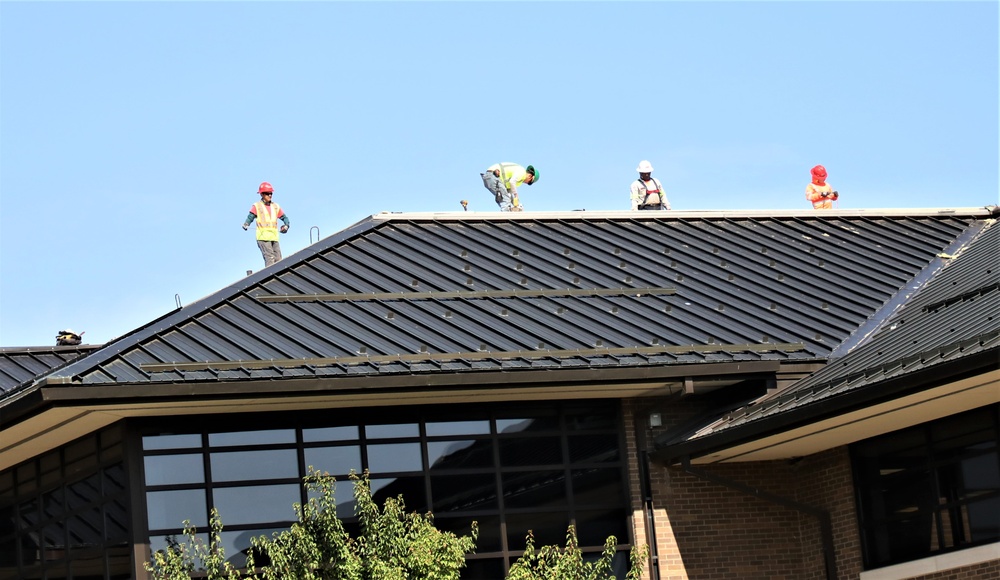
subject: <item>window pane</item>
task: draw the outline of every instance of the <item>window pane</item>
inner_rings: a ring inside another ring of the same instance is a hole
[[[500,451],[500,461],[502,466],[525,466],[559,464],[563,462],[561,442],[559,436],[543,437],[499,439],[498,443]]]
[[[467,511],[494,510],[498,508],[498,503],[495,474],[472,474],[457,476],[449,476],[431,477],[433,503],[432,510],[435,514],[451,511]]]
[[[594,409],[568,410],[566,416],[567,429],[571,431],[598,430],[617,430],[617,414],[605,412],[601,413],[594,412]]]
[[[144,457],[145,480],[147,486],[188,483],[201,483],[205,481],[203,457],[201,454],[186,454],[184,455],[168,455],[148,456]]]
[[[213,452],[210,457],[212,481],[244,481],[268,479],[295,478],[299,477],[296,449],[278,449],[274,450],[242,451],[238,452]]]
[[[301,502],[300,491],[302,486],[295,484],[272,485],[218,488],[213,490],[214,501],[224,524],[235,525],[290,521],[297,520],[292,504]]]
[[[485,435],[490,434],[490,423],[487,419],[480,421],[460,421],[438,422],[428,422],[426,425],[426,431],[428,436],[471,435],[481,434]]]
[[[971,540],[975,542],[994,540],[1000,536],[1000,497],[994,497],[989,499],[970,503],[968,507],[968,515]]]
[[[616,433],[606,435],[592,435],[572,436],[568,438],[570,457],[570,461],[581,463],[614,462],[619,461],[618,440]]]
[[[311,429],[303,429],[303,442],[309,442],[338,441],[346,441],[357,440],[359,431],[357,426],[342,426],[340,427],[317,428]]]
[[[432,469],[493,468],[493,447],[490,440],[465,440],[463,441],[452,441],[428,442],[428,460]]]
[[[352,469],[359,473],[362,471],[360,446],[348,446],[309,448],[304,449],[306,467],[311,466],[318,470],[328,472],[333,475],[346,476]]]
[[[505,577],[504,566],[504,559],[496,558],[489,559],[481,559],[467,560],[466,568],[462,569],[461,576],[462,580],[493,580]],[[477,552],[485,552],[477,547]]]
[[[295,429],[284,429],[282,430],[269,430],[216,433],[209,433],[209,442],[210,446],[233,446],[254,445],[295,443]]]
[[[522,417],[497,418],[497,432],[501,434],[521,433],[532,431],[550,431],[559,429],[559,420],[557,416],[551,415],[552,416],[534,417]]]
[[[419,437],[419,424],[386,424],[384,425],[367,425],[365,429],[367,439],[389,438],[414,437]]]
[[[566,480],[564,471],[528,471],[530,472],[509,473],[502,476],[504,504],[506,508],[539,508],[566,507]]]
[[[182,434],[180,435],[152,435],[143,437],[143,450],[182,449],[197,448],[201,446],[201,434]]]
[[[574,493],[574,500],[577,506],[586,505],[623,505],[625,501],[625,483],[622,479],[622,474],[620,468],[611,468],[607,469],[586,469],[573,471],[571,480]]]
[[[147,501],[148,522],[150,530],[167,529],[182,529],[184,519],[190,520],[193,525],[202,526],[207,525],[207,508],[205,490],[182,490],[151,492],[146,493]]]
[[[413,471],[423,470],[419,443],[407,443],[368,445],[368,457],[369,469],[371,473],[390,472]]]
[[[404,497],[405,511],[423,513],[427,511],[426,490],[423,476],[411,476],[386,479],[374,479],[370,480],[373,497],[377,505],[382,506],[387,498],[395,498],[400,495]]]
[[[468,536],[471,532],[471,521],[477,521],[479,529],[479,537],[476,543],[476,553],[480,554],[502,550],[500,529],[501,531],[500,520],[498,516],[492,515],[491,516],[459,517],[455,518],[449,517],[435,517],[434,523],[437,528],[443,531],[455,533],[460,536]],[[461,577],[465,578],[464,572]]]
[[[568,517],[565,512],[550,512],[552,513],[511,514],[507,515],[507,538],[509,550],[524,550],[526,543],[526,535],[530,529],[533,533],[536,548],[549,545],[565,546],[565,540],[569,523]]]
[[[577,511],[576,519],[578,539],[581,546],[603,546],[608,536],[615,536],[618,544],[625,544],[629,543],[627,524],[627,515],[624,509],[607,509],[609,510]]]

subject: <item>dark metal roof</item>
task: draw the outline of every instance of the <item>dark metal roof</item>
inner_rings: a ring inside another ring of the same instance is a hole
[[[366,219],[212,295],[176,311],[45,377],[42,384],[140,384],[498,370],[585,368],[765,360],[812,361],[823,359],[971,226],[988,217],[987,210],[952,210],[805,212],[621,212],[382,214]]]
[[[875,388],[886,381],[918,373],[946,363],[961,363],[974,357],[987,363],[992,359],[992,370],[1000,367],[1000,228],[992,219],[981,228],[974,228],[975,237],[955,254],[940,255],[935,261],[941,263],[931,279],[896,311],[864,342],[844,356],[831,360],[830,364],[785,390],[765,397],[708,425],[687,440],[708,444],[712,436],[740,427],[752,429],[754,423],[797,411],[802,412],[845,395],[867,388]]]
[[[79,345],[77,346],[26,347],[16,347],[0,348],[0,393],[11,391],[17,387],[70,361],[74,360],[99,348],[101,345]]]

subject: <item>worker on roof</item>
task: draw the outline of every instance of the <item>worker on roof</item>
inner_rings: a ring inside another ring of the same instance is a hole
[[[265,263],[265,267],[269,266],[282,259],[279,241],[279,229],[277,224],[279,220],[284,223],[280,228],[280,233],[287,233],[291,222],[280,206],[272,200],[274,190],[270,182],[262,182],[258,189],[261,200],[252,205],[248,215],[242,226],[245,231],[253,221],[257,220],[256,233],[257,242]]]
[[[839,199],[839,193],[832,188],[826,181],[827,176],[827,172],[824,166],[817,165],[811,169],[812,182],[806,186],[806,197],[812,204],[814,209],[832,209],[832,203]]]
[[[518,199],[518,187],[523,184],[532,185],[539,180],[539,172],[531,165],[524,167],[510,162],[503,162],[489,166],[481,175],[485,187],[492,193],[501,211],[524,211]]]
[[[631,186],[630,192],[631,210],[670,210],[671,208],[662,186],[659,180],[651,176],[653,168],[649,161],[643,159],[636,169],[639,173],[639,177]]]

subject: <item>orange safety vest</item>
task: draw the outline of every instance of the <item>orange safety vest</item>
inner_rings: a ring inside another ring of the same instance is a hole
[[[279,235],[277,222],[281,213],[281,207],[276,203],[272,202],[269,207],[262,202],[258,202],[253,205],[256,211],[256,219],[257,223],[256,232],[256,239],[262,241],[278,241]]]
[[[823,197],[821,193],[834,193],[832,188],[828,183],[821,186],[811,183],[806,188],[806,197],[812,204],[814,209],[832,209],[832,202],[840,196],[830,197]]]

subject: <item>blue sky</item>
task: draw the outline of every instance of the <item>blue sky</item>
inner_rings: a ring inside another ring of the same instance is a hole
[[[56,331],[72,327],[90,344],[106,342],[174,309],[176,294],[187,305],[263,267],[253,234],[240,228],[261,181],[270,181],[293,226],[281,243],[286,257],[308,245],[313,225],[323,238],[380,211],[455,211],[464,197],[475,212],[496,209],[478,174],[498,160],[536,165],[540,182],[521,193],[527,210],[628,210],[628,188],[640,160],[649,159],[676,210],[807,209],[804,192],[812,165],[825,164],[843,209],[874,208],[979,207],[998,203],[999,3],[995,2],[63,2],[1,2],[0,10],[0,346],[53,345]]]

